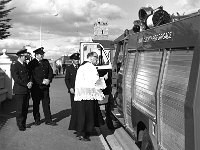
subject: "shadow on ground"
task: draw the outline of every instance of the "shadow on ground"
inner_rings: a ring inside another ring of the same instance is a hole
[[[63,110],[57,113],[52,115],[52,120],[53,118],[54,122],[58,122],[63,119],[70,116],[71,114],[71,109],[67,109]]]
[[[12,100],[7,100],[3,101],[0,105],[0,131],[3,126],[4,126],[8,119],[13,118],[17,117],[16,116],[16,101],[15,101],[11,99]],[[32,110],[29,110],[28,113],[32,113]],[[29,107],[32,107],[32,105],[29,105]]]
[[[58,122],[65,118],[70,116],[71,114],[71,109],[66,109],[64,110],[63,110],[59,112],[52,115],[52,120],[57,123]],[[28,126],[27,127],[31,128],[30,127],[35,124],[34,123],[34,122],[31,123],[26,125]],[[40,123],[44,123],[45,121],[45,119],[41,119],[40,122]]]

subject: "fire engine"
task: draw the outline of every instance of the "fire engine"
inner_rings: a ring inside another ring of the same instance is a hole
[[[133,139],[138,147],[143,150],[200,150],[200,75],[200,11],[186,15],[180,16],[176,16],[170,15],[160,7],[156,10],[149,8],[141,8],[139,12],[139,20],[135,20],[133,29],[127,30],[120,36],[114,40],[115,48],[113,56],[114,58],[112,66],[112,89],[115,102],[113,113]],[[153,22],[148,24],[149,18]]]

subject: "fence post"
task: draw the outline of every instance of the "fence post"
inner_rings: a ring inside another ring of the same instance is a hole
[[[7,51],[5,50],[7,49],[3,49],[2,52],[3,53],[0,57],[0,64],[1,72],[2,70],[5,74],[4,78],[5,82],[4,80],[5,84],[5,90],[6,88],[8,92],[7,93],[7,97],[5,98],[9,99],[12,99],[12,94],[13,96],[12,91],[13,82],[12,80],[11,73],[10,69],[12,61],[10,59],[6,54]]]

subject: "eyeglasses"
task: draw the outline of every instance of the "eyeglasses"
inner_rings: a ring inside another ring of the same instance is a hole
[[[92,57],[98,58],[98,56],[94,56]]]

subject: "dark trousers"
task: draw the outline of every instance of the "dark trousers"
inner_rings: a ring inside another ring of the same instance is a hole
[[[16,119],[17,125],[18,127],[25,126],[27,117],[28,110],[29,104],[29,95],[27,94],[18,94],[14,95],[14,98],[17,104],[16,113]]]
[[[73,108],[74,98],[74,94],[72,94],[70,93],[71,106],[71,110]]]
[[[36,88],[33,87],[31,93],[32,98],[33,102],[33,114],[35,121],[39,121],[40,119],[40,114],[39,110],[40,106],[40,101],[42,101],[42,105],[45,118],[45,122],[49,122],[53,120],[51,118],[50,103],[49,88],[48,89],[44,89]]]

